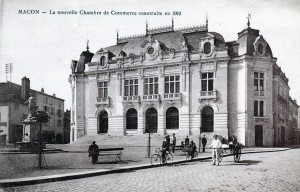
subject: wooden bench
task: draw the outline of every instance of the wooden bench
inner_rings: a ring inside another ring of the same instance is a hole
[[[179,144],[178,146],[175,146],[175,150],[182,150],[182,148]]]
[[[121,152],[125,149],[123,148],[103,148],[98,150],[99,152],[99,156],[107,156],[114,155],[116,156],[115,161],[121,161],[121,156],[123,153]]]

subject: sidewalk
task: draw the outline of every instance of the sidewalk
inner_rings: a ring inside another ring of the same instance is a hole
[[[55,148],[61,147],[64,152],[45,154],[45,157],[47,165],[44,169],[40,170],[32,166],[36,160],[37,154],[26,154],[10,153],[5,153],[10,150],[0,150],[0,162],[2,166],[0,168],[0,186],[10,186],[34,184],[40,183],[74,179],[99,175],[124,172],[129,171],[154,167],[150,163],[150,158],[147,158],[147,147],[141,146],[142,147],[130,146],[125,147],[122,157],[122,161],[118,163],[114,162],[114,157],[109,157],[105,158],[99,157],[99,163],[95,165],[91,164],[91,160],[88,156],[87,150],[89,144],[70,145],[51,145],[48,147]],[[244,148],[241,153],[251,153],[272,152],[286,150],[290,148]],[[176,151],[173,157],[173,164],[187,163],[185,153],[180,151]],[[207,150],[207,152],[199,154],[198,158],[196,158],[192,161],[210,159],[210,150]],[[233,161],[233,156],[228,157],[224,157],[224,160],[229,161]],[[155,146],[151,148],[151,153],[155,152]],[[243,154],[240,158],[243,159]],[[37,161],[34,165],[37,166]]]

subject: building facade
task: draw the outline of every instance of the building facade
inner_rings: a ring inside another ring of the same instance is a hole
[[[50,117],[49,122],[43,126],[42,134],[45,140],[49,143],[53,143],[60,139],[64,134],[63,130],[64,128],[64,100],[56,97],[55,94],[51,95],[45,93],[43,88],[39,91],[34,90],[30,89],[30,82],[29,78],[24,77],[22,80],[22,85],[14,84],[16,83],[8,82],[0,83],[0,88],[1,92],[0,97],[0,130],[2,130],[2,134],[7,134],[7,142],[12,143],[22,141],[23,135],[23,122],[27,117],[29,113],[28,108],[26,102],[31,92],[35,100],[38,111],[43,111],[47,112]]]
[[[208,32],[208,24],[206,20],[206,25],[179,29],[174,29],[173,21],[171,26],[152,29],[146,28],[146,34],[138,36],[119,38],[117,34],[117,44],[106,48],[102,48],[94,54],[87,50],[82,53],[78,61],[73,60],[71,65],[72,73],[69,79],[72,91],[71,124],[71,142],[86,135],[108,134],[113,135],[132,135],[150,133],[156,133],[162,135],[174,133],[181,135],[199,135],[200,131],[208,136],[216,134],[228,137],[237,136],[239,142],[247,146],[274,146],[277,138],[274,123],[273,111],[278,102],[274,100],[274,85],[276,76],[273,72],[277,60],[273,55],[270,47],[258,30],[252,29],[248,22],[248,27],[240,32],[236,41],[226,42],[220,33]]]

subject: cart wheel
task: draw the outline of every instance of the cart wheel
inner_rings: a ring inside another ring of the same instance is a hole
[[[159,164],[160,166],[161,163],[161,159],[159,155],[157,154],[153,154],[151,157],[151,165]]]
[[[186,152],[186,160],[190,160],[191,157],[189,153],[190,152]]]
[[[220,150],[219,155],[219,162],[221,162],[223,158],[223,150]]]
[[[241,149],[237,149],[236,151],[235,149],[234,159],[235,163],[238,163],[240,159],[241,155]]]
[[[172,163],[173,163],[173,156],[169,151],[167,154],[166,152],[166,157],[165,164]]]
[[[198,152],[196,150],[194,153],[194,158],[197,158],[198,156]]]

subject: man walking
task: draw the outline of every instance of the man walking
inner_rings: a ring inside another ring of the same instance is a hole
[[[94,140],[93,142],[89,147],[88,151],[89,155],[89,158],[91,155],[92,159],[92,163],[95,164],[98,162],[99,149],[98,144],[97,146]]]
[[[217,137],[217,135],[212,136],[214,137],[214,138],[210,146],[208,147],[211,148],[212,148],[212,154],[213,164],[211,165],[217,165],[218,167],[219,163],[219,149],[220,149],[222,144],[220,140]]]
[[[202,140],[203,152],[205,152],[205,148],[207,143],[207,140],[204,134]]]

